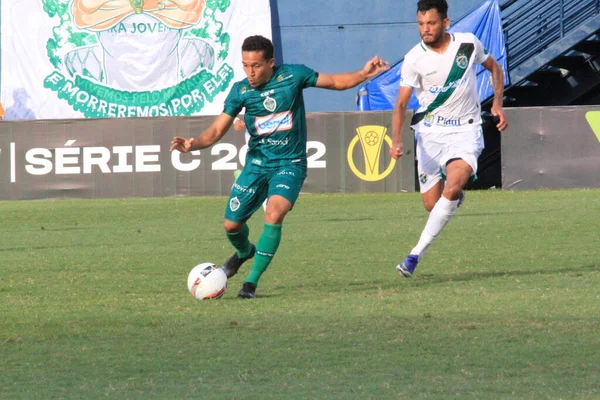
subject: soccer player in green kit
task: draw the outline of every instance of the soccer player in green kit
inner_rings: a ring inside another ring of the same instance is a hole
[[[350,73],[329,74],[319,73],[303,65],[275,65],[273,43],[263,36],[252,36],[245,39],[242,45],[242,62],[247,78],[234,84],[225,101],[224,110],[209,127],[196,138],[174,137],[170,149],[185,152],[206,148],[218,142],[230,128],[239,112],[245,108],[244,120],[250,136],[244,170],[233,185],[225,213],[224,229],[230,242],[237,251],[222,265],[228,278],[235,275],[244,262],[254,257],[254,263],[251,270],[238,294],[239,298],[254,298],[258,281],[271,262],[281,241],[283,220],[297,200],[307,173],[307,159],[306,152],[307,132],[303,88],[314,87],[336,90],[349,89],[388,69],[388,63],[377,57],[370,59],[361,70]],[[268,197],[264,220],[264,229],[255,247],[249,240],[249,229],[246,222]]]

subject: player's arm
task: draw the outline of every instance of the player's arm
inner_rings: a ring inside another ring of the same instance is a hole
[[[498,130],[502,131],[506,129],[508,125],[506,114],[504,113],[503,106],[504,80],[504,73],[503,69],[497,61],[490,55],[482,64],[482,66],[491,72],[492,78],[492,84],[494,92],[494,96],[491,109],[491,113],[499,119],[497,126]]]
[[[316,85],[316,87],[334,90],[345,90],[354,87],[368,79],[375,76],[389,68],[388,63],[376,56],[369,60],[361,70],[353,72],[347,73],[330,74],[320,73]]]
[[[407,107],[412,95],[413,88],[409,87],[401,86],[400,87],[396,103],[393,110],[392,117],[392,145],[389,151],[390,156],[395,159],[400,158],[403,154],[402,131],[406,117]]]
[[[171,143],[170,151],[177,150],[184,153],[192,151],[206,148],[211,146],[220,140],[230,128],[235,118],[225,113],[221,113],[209,127],[196,138],[192,138],[174,137]]]

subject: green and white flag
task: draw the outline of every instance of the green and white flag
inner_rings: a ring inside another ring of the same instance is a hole
[[[222,111],[223,102],[232,83],[245,77],[241,64],[241,44],[247,36],[259,34],[271,38],[270,0],[1,0],[0,98],[7,112],[6,119],[98,118],[198,115],[216,115]]]

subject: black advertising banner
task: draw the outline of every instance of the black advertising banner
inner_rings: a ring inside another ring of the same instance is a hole
[[[234,171],[244,168],[246,149],[243,133],[232,130],[218,143],[207,149],[186,154],[169,151],[172,136],[195,137],[213,122],[214,116],[196,117],[137,118],[70,120],[0,121],[0,199],[96,198],[227,195],[234,180]],[[311,113],[307,114],[308,134],[307,150],[309,172],[304,188],[305,193],[392,192],[415,191],[414,168],[414,146],[410,129],[404,129],[405,156],[396,162],[387,155],[391,144],[391,112],[355,113]]]

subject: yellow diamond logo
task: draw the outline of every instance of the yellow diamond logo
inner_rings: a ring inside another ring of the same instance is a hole
[[[600,143],[600,111],[590,111],[586,113],[586,118],[588,122],[594,133],[599,141]]]
[[[357,135],[351,142],[348,148],[347,158],[350,168],[355,175],[361,179],[367,181],[378,181],[383,179],[390,174],[394,167],[396,160],[392,159],[385,171],[380,172],[380,163],[383,144],[386,143],[391,149],[392,141],[386,134],[387,130],[384,126],[362,126],[357,129]],[[359,142],[361,145],[363,158],[365,162],[365,171],[359,171],[355,164],[353,157],[355,147]]]

